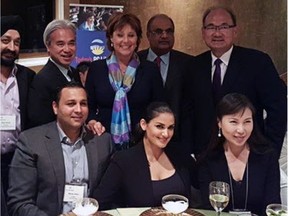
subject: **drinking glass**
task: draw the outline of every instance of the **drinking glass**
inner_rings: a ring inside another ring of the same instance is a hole
[[[284,205],[280,204],[269,204],[266,208],[266,212],[267,216],[288,216],[288,207]]]
[[[229,184],[219,181],[212,181],[209,185],[209,199],[212,206],[215,210],[216,211],[218,216],[220,215],[222,210],[226,207],[229,201],[230,193],[230,189]]]
[[[75,208],[71,211],[78,216],[91,216],[96,213],[99,207],[98,201],[96,199],[85,197],[87,198],[84,198],[80,199],[75,202]]]
[[[182,215],[183,212],[188,209],[189,204],[188,199],[184,196],[176,194],[169,194],[162,197],[162,207],[168,212],[173,214],[174,215]]]

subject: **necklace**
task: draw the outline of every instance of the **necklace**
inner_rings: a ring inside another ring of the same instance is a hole
[[[248,209],[247,208],[248,192],[249,171],[248,166],[249,168],[248,164],[248,160],[246,166],[246,186],[245,197],[244,210]],[[235,210],[234,197],[234,193],[232,180],[231,173],[229,167],[228,165],[228,167],[229,179],[231,191],[232,203],[233,210]]]

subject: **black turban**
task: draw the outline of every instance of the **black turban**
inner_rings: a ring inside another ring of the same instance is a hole
[[[19,32],[20,36],[22,36],[24,29],[24,23],[23,19],[19,16],[18,15],[14,15],[12,16],[2,16],[1,19],[1,37],[4,34],[9,30],[14,29],[12,30],[17,30]]]

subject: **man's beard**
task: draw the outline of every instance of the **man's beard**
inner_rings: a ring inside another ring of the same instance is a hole
[[[19,57],[19,53],[18,55],[16,52],[8,50],[3,50],[1,54],[1,66],[12,67],[13,67],[15,63],[15,59],[16,61]],[[14,56],[13,58],[8,58],[10,59],[3,58],[4,54],[5,54],[7,53]]]

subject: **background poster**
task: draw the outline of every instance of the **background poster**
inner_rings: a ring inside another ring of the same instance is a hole
[[[69,12],[70,21],[74,23],[78,27],[77,34],[77,50],[75,59],[71,64],[74,68],[82,61],[92,61],[101,59],[105,59],[110,53],[110,52],[106,46],[106,28],[107,22],[110,16],[114,13],[119,11],[123,12],[123,6],[105,5],[98,5],[76,4],[70,4],[70,14]]]

